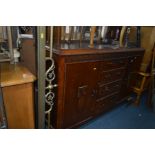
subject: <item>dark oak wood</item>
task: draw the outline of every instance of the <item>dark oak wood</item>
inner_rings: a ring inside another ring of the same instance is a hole
[[[36,54],[35,50],[36,52],[35,41],[34,39],[23,39],[22,42],[22,48],[20,52],[21,56],[20,62],[23,66],[27,67],[30,71],[30,72],[36,76],[37,75],[36,64]]]
[[[53,41],[55,45],[59,46],[61,41],[61,26],[54,26],[53,34],[53,38],[54,40]],[[50,41],[50,38],[49,39]]]
[[[72,48],[75,46],[71,44],[70,48],[62,45],[63,49],[55,49],[53,54],[56,66],[56,80],[55,82],[59,85],[56,89],[56,95],[54,108],[51,120],[55,128],[73,128],[100,114],[105,112],[109,110],[114,107],[129,95],[130,91],[128,84],[131,72],[139,69],[142,57],[143,57],[144,49],[140,48],[128,49],[123,48],[119,49],[115,49],[107,48],[99,49],[98,47],[89,49],[84,48],[78,49]]]

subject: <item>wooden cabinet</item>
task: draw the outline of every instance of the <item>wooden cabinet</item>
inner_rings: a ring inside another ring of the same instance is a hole
[[[129,76],[132,71],[137,70],[140,65],[144,50],[139,48],[133,49],[84,49],[62,49],[54,51],[54,58],[56,66],[56,81],[58,85],[56,92],[56,97],[55,104],[51,120],[54,127],[59,128],[71,128],[75,127],[96,116],[102,113],[107,111],[115,106],[123,100],[129,93],[129,88],[128,84]]]
[[[65,103],[66,103],[64,107],[64,118],[65,126],[69,126],[73,124],[73,122],[76,123],[82,120],[86,119],[91,116],[94,97],[97,75],[97,67],[98,63],[96,62],[92,63],[92,62],[82,62],[78,63],[68,64],[66,66],[66,72],[65,85],[68,86],[64,88],[66,93],[65,94]]]
[[[3,103],[3,99],[2,96],[3,98],[2,94],[2,90],[0,87],[0,130],[2,128],[6,128],[6,121],[4,107]]]
[[[22,48],[20,52],[21,56],[20,63],[27,68],[28,68],[28,69],[32,74],[36,76],[37,74],[36,67],[37,69],[36,64],[36,51],[35,53],[36,49],[36,45],[34,44],[36,44],[34,39],[23,39],[21,43],[22,44]]]
[[[20,129],[27,128],[25,129],[31,128],[29,129],[35,128],[34,108],[34,104],[33,83],[35,79],[35,77],[24,67],[18,64],[14,64],[12,65],[8,63],[2,63],[1,66],[1,83],[5,109],[6,113],[6,117],[8,126],[8,128],[19,129]]]

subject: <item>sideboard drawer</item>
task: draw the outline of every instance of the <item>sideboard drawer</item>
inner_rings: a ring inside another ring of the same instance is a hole
[[[100,70],[102,71],[106,71],[115,69],[123,67],[125,67],[125,66],[127,63],[127,59],[123,58],[125,59],[119,59],[105,60],[101,62],[100,63]]]
[[[98,91],[97,96],[98,98],[106,96],[118,91],[119,90],[121,86],[121,82],[122,82],[120,79],[119,81],[108,83],[110,84],[98,84]]]
[[[116,92],[112,94],[107,97],[100,98],[96,100],[95,106],[95,110],[97,114],[98,113],[105,111],[114,106],[117,102],[119,96],[119,92]]]
[[[105,83],[103,84],[118,80],[122,79],[124,77],[125,69],[123,66],[122,68],[116,69],[109,71],[104,71],[100,72],[99,82],[101,83]]]

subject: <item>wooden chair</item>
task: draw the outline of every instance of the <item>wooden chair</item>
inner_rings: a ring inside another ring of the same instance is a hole
[[[147,102],[149,106],[153,107],[154,113],[155,111],[155,42],[154,44],[152,57],[151,70],[150,82],[148,96],[148,101]]]
[[[140,102],[140,98],[141,98],[143,92],[148,89],[150,82],[150,77],[151,77],[150,73],[138,72],[135,72],[131,74],[136,74],[134,75],[135,76],[131,75],[136,78],[136,82],[134,86],[131,87],[132,90],[135,94],[136,92],[136,98],[134,102],[134,104],[138,106]]]
[[[134,84],[130,84],[133,86],[131,88],[134,93],[136,93],[137,96],[136,97],[134,104],[138,106],[139,105],[141,96],[144,91],[147,90],[149,91],[150,87],[152,84],[152,72],[153,68],[152,68],[154,65],[153,66],[154,62],[154,55],[155,47],[154,45],[152,52],[150,63],[149,67],[148,68],[148,72],[135,72],[131,73],[132,75],[132,77],[134,77],[133,81],[135,81]]]
[[[90,39],[90,43],[89,47],[92,48],[94,48],[94,37],[96,29],[96,26],[91,26]]]

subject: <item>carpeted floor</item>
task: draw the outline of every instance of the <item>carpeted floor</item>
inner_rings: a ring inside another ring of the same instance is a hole
[[[80,129],[155,129],[155,113],[150,109],[149,109],[145,103],[146,99],[146,95],[143,95],[140,106],[137,107],[133,105],[126,102],[125,102],[119,106],[108,112],[92,120],[80,127]]]

